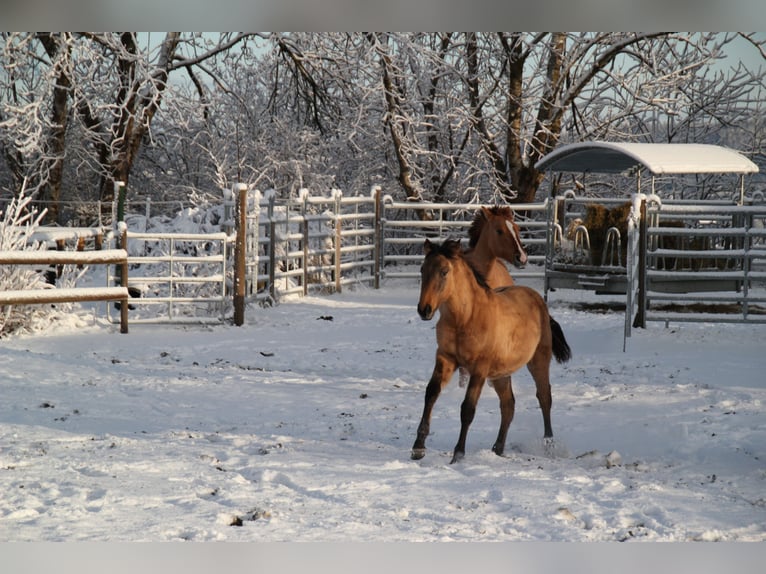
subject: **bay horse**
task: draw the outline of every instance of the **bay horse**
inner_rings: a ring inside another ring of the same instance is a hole
[[[465,257],[471,266],[484,276],[490,287],[495,288],[513,285],[514,281],[507,268],[500,260],[504,260],[517,267],[526,265],[528,258],[521,239],[520,230],[514,219],[514,213],[510,207],[497,205],[490,208],[482,206],[476,213],[468,230],[469,242],[468,247],[464,252]],[[459,386],[464,387],[468,380],[468,374],[462,366],[459,370]]]
[[[553,435],[550,416],[552,402],[549,373],[552,356],[561,364],[571,359],[571,350],[558,323],[549,315],[546,303],[540,294],[532,288],[517,285],[493,290],[481,274],[469,265],[461,251],[459,240],[446,240],[440,246],[425,240],[425,258],[421,268],[421,287],[417,310],[422,320],[431,320],[438,310],[440,315],[436,328],[437,348],[433,372],[425,392],[424,408],[411,454],[412,459],[420,459],[426,454],[425,441],[429,433],[432,408],[457,367],[465,367],[471,376],[461,408],[461,428],[451,464],[464,457],[466,438],[485,379],[490,379],[500,401],[501,421],[497,438],[492,448],[497,455],[503,455],[507,432],[514,415],[515,400],[511,386],[511,374],[526,365],[536,384],[537,398],[542,411],[544,426],[544,438],[551,439]]]
[[[471,265],[481,273],[492,288],[514,285],[514,281],[500,258],[517,267],[525,265],[528,258],[521,239],[520,230],[514,219],[514,214],[510,207],[504,206],[495,206],[488,208],[483,206],[476,212],[468,231],[469,240],[468,249],[464,250],[465,257]]]

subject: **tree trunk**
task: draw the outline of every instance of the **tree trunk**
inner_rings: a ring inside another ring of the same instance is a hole
[[[66,143],[66,133],[69,109],[68,104],[69,93],[71,86],[70,78],[61,61],[67,61],[69,49],[65,42],[59,43],[63,36],[45,33],[38,36],[49,57],[55,62],[55,69],[56,82],[53,90],[51,119],[52,127],[47,143],[47,153],[50,164],[48,168],[47,182],[43,188],[42,199],[47,202],[48,211],[46,215],[46,221],[53,223],[59,223],[61,213],[60,206]],[[66,51],[66,55],[61,54],[62,49]]]
[[[121,86],[116,99],[117,106],[120,111],[112,127],[112,156],[108,161],[101,184],[100,197],[102,201],[109,202],[114,199],[114,183],[118,181],[128,184],[131,169],[140,149],[144,137],[148,131],[153,118],[159,108],[167,82],[170,67],[180,39],[180,32],[169,32],[163,42],[155,71],[148,82],[143,82],[136,75],[136,55],[138,50],[134,33],[126,32],[119,37],[127,55],[119,58],[118,65]]]
[[[393,146],[399,170],[397,179],[405,194],[407,199],[413,201],[423,201],[421,189],[415,177],[413,168],[409,161],[406,146],[407,119],[404,115],[399,102],[406,100],[401,86],[397,81],[399,73],[390,55],[381,41],[378,34],[367,34],[368,39],[372,44],[379,56],[382,69],[382,77],[387,113],[386,122]],[[416,210],[416,214],[423,219],[430,219],[434,216],[425,210]]]

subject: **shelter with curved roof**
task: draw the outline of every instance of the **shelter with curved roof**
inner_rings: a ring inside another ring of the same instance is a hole
[[[541,171],[561,171],[603,173],[631,173],[638,169],[645,169],[653,175],[720,173],[746,174],[758,172],[758,166],[738,151],[721,146],[708,144],[664,143],[628,143],[595,141],[569,144],[559,147],[538,161],[535,168]]]

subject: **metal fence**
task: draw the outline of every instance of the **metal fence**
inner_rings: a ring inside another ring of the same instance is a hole
[[[314,195],[303,189],[296,198],[286,199],[239,185],[224,203],[224,233],[198,235],[129,233],[128,241],[145,246],[131,250],[130,267],[143,267],[142,272],[129,278],[129,285],[142,289],[142,299],[134,301],[134,307],[164,304],[168,320],[181,317],[178,305],[198,303],[209,312],[214,304],[222,321],[238,281],[228,260],[236,250],[229,248],[241,227],[242,234],[243,300],[260,303],[277,302],[288,295],[339,292],[348,284],[366,284],[378,288],[385,279],[417,279],[425,238],[458,238],[467,242],[467,232],[479,203],[451,204],[395,201],[376,187],[366,195],[347,196],[335,189],[329,195]],[[633,195],[625,230],[606,228],[597,255],[592,251],[595,230],[585,227],[584,211],[598,202],[610,210],[625,209],[626,199],[597,200],[569,194],[539,203],[513,205],[529,260],[525,269],[512,269],[514,278],[542,280],[546,294],[552,288],[588,289],[600,293],[624,294],[626,302],[625,336],[629,338],[631,326],[645,326],[647,321],[720,321],[765,322],[763,287],[766,282],[766,205],[735,206],[721,202],[665,202],[653,196]],[[148,273],[149,265],[169,265],[162,276]],[[202,251],[188,242],[207,246]],[[187,253],[175,253],[178,244]]]
[[[329,196],[312,196],[304,189],[296,199],[278,199],[276,194],[244,189],[247,211],[242,220],[246,226],[245,259],[246,295],[257,301],[277,301],[285,295],[330,292],[340,292],[344,285],[355,283],[373,283],[378,287],[379,275],[377,267],[378,240],[376,207],[379,203],[379,190],[375,188],[370,196],[345,196],[337,189]]]
[[[663,204],[658,199],[647,206],[645,295],[644,310],[646,321],[697,321],[766,323],[766,315],[760,305],[766,303],[763,288],[766,283],[766,205],[739,205]]]
[[[124,230],[118,241],[128,252],[128,274],[126,282],[119,267],[112,267],[112,273],[107,274],[107,285],[127,285],[129,294],[130,323],[204,322],[225,320],[227,312],[231,307],[227,261],[231,239],[226,233],[143,233]],[[112,322],[111,309],[107,306],[107,315]]]
[[[389,196],[384,196],[382,202],[380,226],[381,246],[381,273],[383,278],[419,278],[419,267],[423,257],[423,243],[426,238],[455,238],[467,243],[467,231],[480,204],[452,204],[417,202],[396,202]],[[516,222],[519,226],[525,248],[528,252],[528,263],[524,269],[513,269],[514,278],[543,278],[546,247],[550,228],[547,223],[548,200],[541,203],[513,205]]]

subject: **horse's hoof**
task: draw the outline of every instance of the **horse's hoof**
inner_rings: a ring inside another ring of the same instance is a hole
[[[492,447],[492,451],[498,456],[502,456],[504,452],[504,445],[497,445],[497,444]]]
[[[418,460],[422,459],[425,455],[426,453],[426,449],[424,448],[419,448],[417,449],[413,449],[411,453],[411,459],[414,460]]]
[[[460,460],[464,458],[464,453],[460,452],[455,452],[451,461],[450,464],[453,464],[460,461]]]

